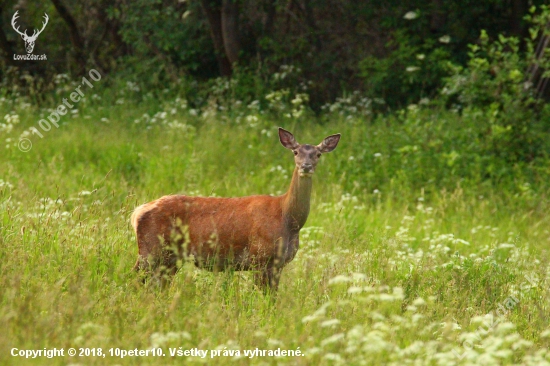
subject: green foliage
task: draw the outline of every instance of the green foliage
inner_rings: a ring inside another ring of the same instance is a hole
[[[543,52],[535,47],[535,42],[545,37],[550,37],[550,27],[548,26],[550,18],[550,6],[546,5],[542,5],[538,7],[532,6],[525,18],[532,26],[529,30],[529,40],[526,44],[528,54],[531,55],[530,60],[535,67],[542,71],[541,77],[550,77],[550,51],[547,46],[543,51]],[[540,53],[537,55],[537,50]]]
[[[531,162],[536,156],[545,156],[548,152],[543,133],[550,128],[548,110],[541,100],[535,98],[534,81],[530,66],[537,65],[543,68],[548,65],[550,58],[543,55],[539,60],[534,59],[534,42],[538,40],[537,35],[548,34],[547,23],[550,19],[550,12],[543,6],[540,13],[530,18],[533,25],[530,29],[531,38],[527,40],[527,54],[521,52],[518,38],[501,36],[492,42],[487,33],[482,31],[478,44],[470,44],[469,60],[466,67],[451,65],[452,75],[446,79],[442,94],[453,107],[459,110],[477,110],[484,114],[483,128],[483,137],[487,153],[498,156],[511,163],[521,160]]]
[[[424,39],[410,34],[403,30],[396,30],[393,34],[393,38],[388,42],[387,47],[392,50],[386,57],[382,58],[371,56],[364,59],[359,63],[360,74],[364,81],[368,96],[384,99],[390,108],[394,108],[412,103],[416,103],[423,98],[429,98],[433,96],[435,90],[439,87],[441,79],[446,73],[446,68],[450,55],[448,50],[438,45],[432,39]]]
[[[259,113],[268,113],[289,118],[294,117],[299,117],[306,112],[310,113],[309,102],[309,84],[305,79],[300,69],[291,65],[283,65],[275,72],[271,73],[263,67],[253,70],[247,68],[235,67],[234,72],[231,78],[216,78],[200,85],[194,84],[194,88],[186,87],[185,96],[190,105],[201,110],[206,110],[210,113],[227,112],[242,116],[243,110],[250,109],[255,110]],[[187,84],[182,82],[182,86]]]
[[[447,79],[445,87],[442,91],[443,95],[456,96],[458,100],[463,106],[488,107],[495,102],[499,109],[508,107],[512,110],[532,102],[527,89],[525,74],[528,66],[528,60],[519,53],[519,39],[512,37],[507,37],[500,35],[497,40],[491,42],[486,32],[482,31],[478,44],[470,44],[469,60],[466,67],[456,66],[451,66],[453,75]]]
[[[155,0],[141,0],[124,3],[120,8],[110,7],[110,17],[119,21],[121,25],[120,34],[126,43],[132,46],[134,53],[128,57],[127,63],[132,67],[130,71],[136,77],[146,81],[159,79],[158,72],[167,73],[161,81],[166,81],[174,78],[178,74],[189,74],[197,76],[204,76],[212,73],[216,66],[211,43],[208,37],[208,31],[199,2],[180,2],[175,4],[171,1]]]
[[[421,1],[417,0],[376,2],[343,1],[336,4],[322,0],[300,0],[287,4],[277,1],[264,0],[259,1],[239,1],[238,34],[240,43],[239,62],[234,72],[243,88],[242,92],[251,100],[258,100],[273,90],[270,86],[264,90],[257,81],[264,83],[284,66],[302,70],[302,79],[307,80],[308,104],[315,111],[344,94],[359,90],[372,99],[385,100],[384,106],[378,103],[372,107],[376,110],[394,110],[436,95],[447,72],[446,62],[465,66],[468,58],[466,44],[475,42],[481,29],[486,29],[490,38],[522,34],[521,13],[504,1]],[[8,0],[2,4],[2,26],[8,42],[4,44],[0,70],[2,75],[1,94],[31,95],[38,103],[42,102],[40,94],[53,90],[52,83],[56,74],[76,75],[84,68],[95,68],[122,82],[139,82],[143,88],[160,90],[183,79],[195,82],[201,87],[205,79],[216,85],[220,71],[213,44],[210,27],[201,2],[160,0],[63,2],[71,16],[82,39],[86,61],[84,66],[77,62],[69,28],[51,3]],[[17,8],[24,16],[21,21],[32,30],[45,11],[51,15],[49,24],[37,43],[37,53],[48,54],[48,63],[23,62],[10,66],[11,61],[6,53],[10,45],[21,51],[21,40],[10,26],[10,18]],[[221,1],[210,2],[215,10],[220,10]],[[532,0],[533,5],[543,4],[544,0]],[[510,31],[510,22],[518,24]],[[246,85],[245,79],[250,79],[252,85]]]

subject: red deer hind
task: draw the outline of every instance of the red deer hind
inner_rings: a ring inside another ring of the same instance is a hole
[[[192,255],[196,266],[212,270],[219,270],[227,268],[256,271],[255,276],[256,284],[264,290],[277,290],[281,272],[284,266],[292,261],[299,247],[299,233],[306,221],[309,214],[313,175],[321,154],[334,151],[340,139],[340,134],[328,136],[319,145],[299,144],[290,132],[279,127],[279,140],[284,147],[293,151],[295,166],[290,186],[287,192],[280,196],[260,195],[236,198],[192,197],[181,195],[169,195],[137,207],[131,216],[131,222],[136,234],[139,251],[138,259],[134,268],[158,276],[162,279],[176,273],[178,259]]]

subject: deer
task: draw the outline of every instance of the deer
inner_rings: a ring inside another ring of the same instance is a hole
[[[42,29],[38,31],[35,29],[30,37],[27,33],[27,30],[24,32],[19,31],[19,26],[16,25],[16,21],[18,17],[18,11],[16,11],[11,20],[11,24],[14,30],[21,36],[25,43],[26,53],[32,53],[34,48],[37,37],[42,33],[48,23],[49,19],[48,15],[45,12],[44,16],[44,20],[42,27]]]
[[[181,258],[188,258],[199,268],[214,271],[229,269],[240,271],[254,271],[254,280],[257,286],[265,292],[277,292],[282,269],[293,260],[299,248],[299,234],[309,215],[312,189],[312,178],[321,155],[333,151],[338,145],[340,134],[329,135],[319,145],[299,144],[290,131],[280,128],[278,132],[280,143],[293,152],[295,166],[288,191],[280,196],[258,195],[232,198],[168,195],[135,208],[131,216],[131,223],[136,235],[138,247],[138,258],[133,270],[145,272],[144,281],[152,275],[161,281],[163,288],[176,272]]]

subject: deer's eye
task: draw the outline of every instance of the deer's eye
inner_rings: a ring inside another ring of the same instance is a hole
[[[321,157],[321,153],[317,153],[317,156],[318,158]]]
[[[298,151],[294,150],[293,153],[294,151],[294,155],[298,155]]]

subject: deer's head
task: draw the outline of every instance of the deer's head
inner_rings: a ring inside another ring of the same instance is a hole
[[[305,177],[312,176],[314,172],[319,159],[323,153],[331,152],[336,148],[340,138],[340,134],[331,135],[325,138],[319,145],[299,144],[295,139],[292,133],[282,128],[279,128],[279,138],[281,143],[284,147],[293,151],[296,166],[301,177]]]
[[[19,34],[20,34],[25,43],[25,47],[28,54],[32,53],[35,45],[35,42],[39,34],[43,31],[47,24],[49,19],[47,14],[44,15],[44,20],[42,28],[40,31],[34,30],[32,35],[30,37],[26,32],[28,31],[26,30],[23,32],[19,31],[19,26],[16,25],[16,20],[18,17],[18,12],[17,10],[12,18],[11,24],[14,30]]]

